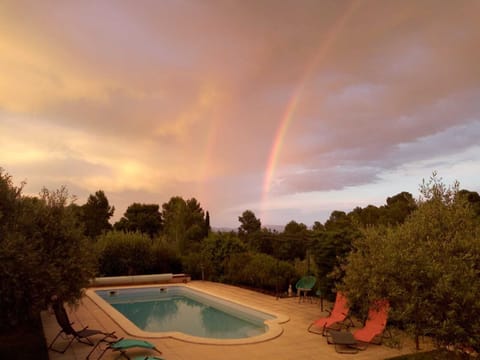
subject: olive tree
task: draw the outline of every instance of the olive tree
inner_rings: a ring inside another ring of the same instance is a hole
[[[5,329],[36,318],[52,294],[56,293],[65,300],[73,302],[82,295],[82,290],[88,283],[95,271],[95,260],[88,249],[88,245],[83,235],[83,228],[79,226],[77,217],[73,213],[73,208],[67,205],[70,198],[65,187],[55,191],[43,190],[38,197],[30,197],[22,196],[22,186],[15,187],[10,176],[0,169],[0,328]]]
[[[347,292],[350,301],[364,310],[376,299],[385,298],[389,300],[391,305],[390,319],[394,320],[406,328],[414,337],[418,349],[420,336],[427,335],[432,337],[438,346],[469,346],[479,351],[480,313],[480,235],[478,224],[475,220],[475,215],[468,203],[457,196],[458,183],[448,187],[443,184],[441,179],[434,173],[430,180],[421,184],[420,188],[421,196],[417,202],[418,208],[400,226],[385,228],[371,228],[364,230],[364,235],[353,242],[354,250],[350,253],[344,266],[345,276],[341,287]]]

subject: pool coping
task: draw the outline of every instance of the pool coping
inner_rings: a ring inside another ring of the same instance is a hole
[[[122,328],[125,333],[135,337],[155,339],[171,338],[186,342],[198,344],[219,345],[238,345],[259,343],[271,340],[280,336],[283,332],[283,327],[280,325],[287,322],[291,319],[286,315],[273,312],[269,309],[262,308],[255,305],[246,304],[234,299],[205,290],[201,290],[191,286],[188,284],[164,284],[113,286],[97,286],[86,289],[86,295],[109,317]],[[94,292],[98,290],[128,289],[133,288],[154,288],[160,286],[165,288],[170,287],[182,287],[189,288],[194,291],[202,293],[224,301],[226,301],[271,315],[275,318],[264,321],[268,328],[264,334],[258,335],[252,337],[239,339],[217,339],[198,337],[179,332],[151,332],[145,331],[139,328],[114,308],[105,300]]]

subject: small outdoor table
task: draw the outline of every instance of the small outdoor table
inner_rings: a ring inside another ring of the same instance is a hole
[[[358,353],[357,342],[351,333],[347,331],[328,330],[327,339],[327,343],[335,345],[335,350],[339,353]]]

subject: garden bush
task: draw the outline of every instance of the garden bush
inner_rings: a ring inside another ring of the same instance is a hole
[[[42,190],[39,197],[22,197],[22,187],[14,187],[11,177],[0,169],[0,330],[10,329],[24,323],[30,323],[38,319],[39,311],[45,308],[51,295],[55,293],[65,300],[73,302],[82,296],[82,290],[88,283],[95,272],[95,259],[83,234],[83,228],[79,225],[71,207],[68,203],[69,196],[65,187],[55,191]]]
[[[99,265],[99,275],[106,276],[139,275],[157,273],[174,273],[182,271],[181,261],[171,246],[165,245],[158,240],[152,240],[148,235],[138,232],[133,232],[111,231],[100,236],[96,244],[96,251],[98,255]]]
[[[151,247],[151,263],[148,272],[153,274],[158,273],[180,273],[184,272],[183,267],[182,261],[178,254],[176,249],[171,245],[156,241]]]
[[[289,284],[299,277],[293,265],[288,262],[279,260],[269,255],[260,253],[245,253],[238,254],[230,259],[226,272],[229,282],[235,284],[242,285],[269,291],[282,292],[286,292]]]
[[[390,319],[398,322],[414,336],[418,348],[420,338],[425,335],[430,336],[438,346],[446,346],[472,348],[480,352],[480,297],[480,227],[471,206],[458,196],[458,182],[448,189],[434,173],[429,182],[424,182],[421,188],[422,196],[418,203],[418,208],[400,225],[396,227],[367,229],[364,237],[354,241],[354,250],[349,254],[345,269],[344,288],[353,304],[362,304],[364,311],[374,299],[387,298],[391,303]]]

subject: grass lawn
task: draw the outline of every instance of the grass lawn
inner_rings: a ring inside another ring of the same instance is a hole
[[[7,333],[0,333],[0,359],[17,360],[27,360],[31,359],[40,360],[48,360],[48,351],[46,346],[42,327],[39,321],[29,326],[25,326],[11,331]]]

